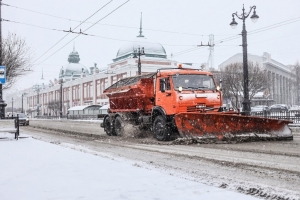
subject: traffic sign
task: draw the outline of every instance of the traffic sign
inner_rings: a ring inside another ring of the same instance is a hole
[[[5,84],[6,82],[6,67],[4,66],[0,66],[0,82],[1,84]]]

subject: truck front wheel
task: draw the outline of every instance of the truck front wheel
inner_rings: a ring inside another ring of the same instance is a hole
[[[114,132],[115,134],[114,135],[118,136],[122,136],[124,132],[124,123],[121,117],[119,116],[117,116],[114,121],[114,128],[115,132]]]
[[[157,140],[161,141],[165,141],[169,139],[169,134],[170,136],[168,129],[166,125],[166,121],[164,117],[160,115],[156,117],[153,124],[153,131],[155,136]]]

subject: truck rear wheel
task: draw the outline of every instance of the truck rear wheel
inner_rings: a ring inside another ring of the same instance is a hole
[[[113,129],[115,129],[111,126],[110,117],[108,116],[104,118],[103,124],[104,130],[106,133],[106,134],[110,136],[113,135],[114,131]]]
[[[154,121],[153,127],[153,131],[155,136],[157,140],[162,141],[170,140],[169,139],[169,137],[170,135],[167,127],[165,118],[162,116],[160,115],[156,117]]]
[[[114,135],[118,136],[122,136],[124,133],[124,123],[121,117],[119,116],[117,116],[114,121],[114,131],[115,129]]]

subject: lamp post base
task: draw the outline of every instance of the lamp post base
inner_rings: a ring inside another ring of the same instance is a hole
[[[246,116],[250,115],[251,109],[251,101],[249,100],[245,100],[241,103],[243,104],[243,108],[242,115],[248,115]]]
[[[5,118],[5,108],[7,105],[1,98],[0,101],[0,117],[1,119]]]

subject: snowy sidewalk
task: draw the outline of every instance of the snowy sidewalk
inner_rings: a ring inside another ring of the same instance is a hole
[[[30,137],[17,140],[0,140],[0,200],[13,199],[27,199],[31,200],[50,199],[131,199],[185,199],[183,200],[192,199],[256,199],[254,197],[210,186],[169,175],[161,172],[150,166],[140,165],[135,162],[119,158],[114,159],[107,155],[95,155],[74,150],[66,147],[75,147],[67,144],[57,145],[36,140]]]

